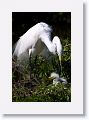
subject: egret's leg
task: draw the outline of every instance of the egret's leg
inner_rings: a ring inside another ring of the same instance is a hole
[[[32,64],[31,60],[32,54],[32,49],[30,49],[28,50],[29,58],[29,63],[30,75],[30,80],[32,77]]]
[[[35,66],[36,68],[37,57],[36,55],[35,60]]]
[[[55,68],[54,63],[55,65],[55,61],[54,56],[51,61],[51,63],[54,70]]]
[[[35,66],[35,75],[37,78],[37,56],[35,56],[34,66],[35,64],[34,68]]]

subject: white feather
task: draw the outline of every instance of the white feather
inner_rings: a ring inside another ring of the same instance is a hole
[[[60,78],[58,74],[54,72],[52,73],[51,73],[50,77],[53,78],[53,84],[56,85],[59,83],[67,84],[67,80],[63,78]]]
[[[57,51],[59,56],[61,53],[62,48],[61,45],[60,38],[59,40],[58,36],[55,36],[53,39],[53,41],[51,41],[50,36],[52,30],[51,27],[48,27],[50,26],[45,23],[41,22],[37,24],[30,28],[26,33],[21,36],[17,43],[14,51],[13,56],[17,56],[18,59],[22,59],[23,58],[27,55],[29,54],[30,57],[31,53],[32,53],[33,56],[40,55],[47,57],[50,56],[50,52],[51,53],[55,55]]]

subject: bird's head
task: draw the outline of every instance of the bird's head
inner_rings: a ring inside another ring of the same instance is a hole
[[[57,73],[53,72],[53,74],[52,72],[49,78],[50,80],[57,79],[58,78],[59,80],[59,75]]]
[[[58,36],[54,36],[53,40],[53,44],[55,49],[55,53],[59,56],[59,60],[61,64],[61,57],[62,49],[62,45],[60,40]]]
[[[46,33],[47,32],[52,32],[52,27],[47,24],[43,22],[38,23],[42,26]]]
[[[51,74],[49,78],[49,80],[52,80],[53,82],[53,84],[59,84],[57,83],[67,84],[68,83],[66,79],[59,77],[59,74],[58,74],[54,72],[52,73]]]

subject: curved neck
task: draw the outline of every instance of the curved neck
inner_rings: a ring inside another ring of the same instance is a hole
[[[49,36],[45,34],[44,34],[40,36],[40,38],[42,41],[46,46],[49,50],[50,52],[55,53],[55,47],[51,41]]]

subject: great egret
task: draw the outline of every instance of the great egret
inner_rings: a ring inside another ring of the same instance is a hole
[[[59,38],[57,37],[59,36],[55,36],[53,39],[53,41],[51,41],[51,33],[52,29],[48,24],[41,22],[37,24],[30,28],[26,33],[21,36],[16,45],[13,55],[14,56],[12,57],[17,56],[17,58],[23,58],[20,56],[24,56],[26,52],[27,53],[28,53],[31,58],[31,55],[35,56],[40,54],[40,53],[46,49],[49,50],[47,51],[55,55],[56,53],[59,57],[60,64],[61,62],[61,56],[62,46]]]
[[[54,53],[55,55],[55,48],[51,42],[50,37],[51,29],[52,31],[51,27],[50,27],[45,23],[41,22],[37,24],[32,27],[23,35],[22,35],[18,41],[14,51],[13,55],[16,55],[18,57],[26,51],[28,51],[30,56],[31,53],[38,53],[38,55],[43,48],[44,48],[44,44],[43,46],[42,42],[46,45],[50,52]]]
[[[49,78],[49,79],[53,80],[53,84],[56,85],[59,83],[67,84],[67,80],[63,78],[60,78],[58,74],[54,72],[53,73],[52,72]]]
[[[21,36],[17,43],[14,51],[13,56],[16,55],[17,57],[21,57],[19,56],[26,51],[29,51],[29,55],[32,53],[39,54],[44,49],[45,45],[51,53],[56,54],[56,51],[60,57],[61,53],[61,50],[62,48],[60,40],[56,35],[53,39],[53,42],[51,42],[50,36],[52,29],[50,26],[45,23],[41,22],[37,24],[30,28],[25,34]]]

